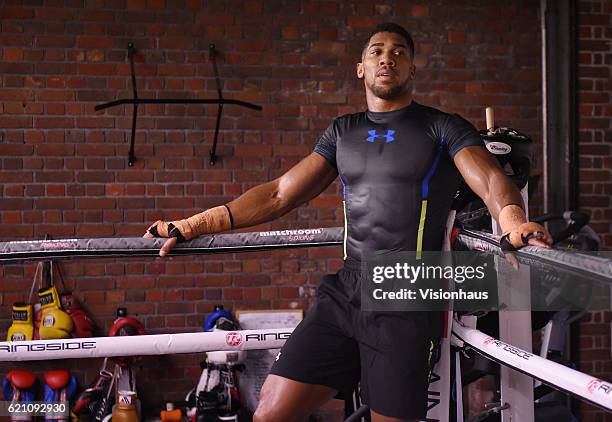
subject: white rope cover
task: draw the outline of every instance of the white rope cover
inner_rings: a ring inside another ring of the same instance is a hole
[[[55,340],[41,340],[18,342],[0,342],[0,361],[20,361],[127,356],[156,355],[205,352],[210,351],[235,351],[280,348],[289,337],[293,329],[279,329],[203,332],[133,336],[104,337]],[[453,334],[471,347],[490,359],[524,373],[556,388],[579,397],[612,412],[612,384],[535,355],[491,337],[475,329],[468,328],[455,320],[453,326]]]
[[[289,337],[293,329],[287,328],[276,329],[229,331],[202,332],[132,336],[103,337],[9,342],[0,342],[0,361],[22,361],[123,356],[161,355],[167,354],[194,353],[212,351],[236,351],[260,349],[271,349],[280,348]]]
[[[487,335],[478,330],[466,327],[455,319],[453,325],[453,334],[484,356],[501,364],[505,365],[543,382],[555,388],[580,397],[589,402],[612,412],[612,384],[602,380],[525,351]]]

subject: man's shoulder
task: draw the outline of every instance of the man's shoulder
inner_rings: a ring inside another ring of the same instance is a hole
[[[328,130],[331,129],[337,133],[343,133],[349,130],[353,129],[359,125],[363,124],[366,120],[366,112],[365,111],[361,112],[353,113],[341,115],[337,117],[333,120],[329,126]]]
[[[425,105],[414,101],[412,102],[416,112],[433,117],[445,118],[451,115],[450,114],[434,107]]]
[[[472,127],[473,125],[467,119],[456,113],[449,113],[430,106],[423,105],[418,103],[415,103],[417,109],[417,113],[426,118],[426,120],[434,124],[439,127],[448,128],[465,128],[466,125]]]
[[[352,123],[357,122],[362,120],[366,117],[366,113],[365,111],[361,111],[361,112],[352,113],[341,115],[337,117],[334,119],[334,123],[343,124]]]

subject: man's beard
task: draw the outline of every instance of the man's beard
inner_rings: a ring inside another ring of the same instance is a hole
[[[407,91],[410,88],[406,85],[398,84],[390,86],[389,85],[381,86],[373,83],[368,85],[372,93],[377,97],[384,100],[391,100],[396,98]]]

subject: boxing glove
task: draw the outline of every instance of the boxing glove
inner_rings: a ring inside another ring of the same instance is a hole
[[[33,306],[34,322],[33,321],[34,328],[34,332],[33,339],[36,340],[40,340],[40,335],[39,333],[42,316],[42,311],[41,304],[36,302]]]
[[[7,341],[24,341],[33,339],[34,329],[32,315],[32,306],[28,304],[20,302],[15,302],[13,306],[12,319],[12,324],[9,328],[7,335]]]
[[[108,336],[121,336],[144,335],[145,331],[144,327],[141,322],[134,318],[127,316],[127,312],[126,308],[118,308],[117,313],[117,318],[109,330]],[[123,367],[135,364],[135,362],[139,361],[139,357],[114,357],[113,360],[118,364]]]
[[[2,384],[3,395],[6,401],[17,402],[30,402],[36,400],[37,386],[35,374],[29,371],[19,370],[10,370],[7,374]],[[13,414],[11,417],[11,421],[28,421],[32,420],[31,417],[21,414]]]
[[[10,370],[3,381],[2,387],[3,391],[4,399],[8,401],[34,401],[36,397],[36,378],[35,374],[29,371],[21,370]]]
[[[85,311],[77,299],[69,291],[61,293],[60,299],[63,310],[71,317],[74,324],[74,336],[80,338],[89,337],[93,337],[96,326],[94,321]]]
[[[231,331],[239,329],[232,315],[229,311],[225,310],[222,305],[216,305],[213,310],[213,311],[206,320],[204,326],[204,331],[215,331],[220,330],[227,331]]]
[[[78,385],[76,377],[71,375],[67,370],[52,370],[45,373],[44,376],[45,384],[43,388],[43,400],[46,402],[69,402],[76,392]],[[45,421],[50,421],[67,420],[67,418],[45,418]]]
[[[72,411],[78,418],[82,418],[88,420],[94,416],[99,405],[102,399],[106,397],[108,389],[110,388],[113,374],[105,370],[101,370],[98,376],[91,385],[80,393],[75,401]]]
[[[40,339],[60,339],[69,337],[73,329],[74,325],[70,316],[61,309],[61,305],[58,293],[54,286],[44,288],[40,289],[38,294],[42,309],[41,324],[39,329]]]
[[[126,308],[118,308],[117,313],[117,318],[112,325],[109,330],[108,336],[121,336],[144,335],[145,331],[144,327],[141,322],[136,319],[132,317],[127,316],[127,312]]]

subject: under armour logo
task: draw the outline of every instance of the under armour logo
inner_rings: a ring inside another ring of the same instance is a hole
[[[387,130],[387,134],[380,134],[380,135],[376,133],[376,130],[369,130],[368,133],[370,135],[367,139],[368,142],[373,143],[375,142],[375,139],[379,138],[383,138],[385,139],[385,143],[389,143],[394,141],[395,140],[393,136],[395,132],[395,130]]]

